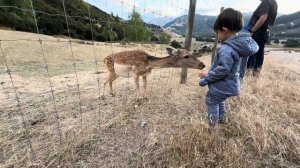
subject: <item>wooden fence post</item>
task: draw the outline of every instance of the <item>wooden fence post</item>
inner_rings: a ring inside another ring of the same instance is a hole
[[[190,50],[191,48],[192,36],[194,20],[195,16],[196,4],[196,0],[190,0],[189,12],[188,19],[188,28],[186,34],[185,43],[185,47],[183,47],[187,50]],[[184,84],[186,83],[187,75],[187,68],[182,68],[181,73],[181,75],[180,84]]]

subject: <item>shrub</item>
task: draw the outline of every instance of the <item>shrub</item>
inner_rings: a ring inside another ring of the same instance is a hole
[[[274,42],[274,43],[278,45],[279,43],[279,39],[275,39]]]
[[[171,35],[169,35],[169,34],[165,32],[161,32],[159,37],[160,43],[164,44],[168,44],[171,40]]]
[[[290,39],[288,39],[285,43],[284,47],[294,47],[292,48],[296,47],[300,47],[300,44],[298,40]]]
[[[174,39],[171,43],[171,46],[175,48],[182,48],[181,44],[177,41],[175,40]]]

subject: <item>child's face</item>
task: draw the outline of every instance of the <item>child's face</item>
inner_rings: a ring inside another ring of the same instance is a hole
[[[226,40],[225,33],[224,31],[218,30],[217,29],[218,41],[223,42]]]

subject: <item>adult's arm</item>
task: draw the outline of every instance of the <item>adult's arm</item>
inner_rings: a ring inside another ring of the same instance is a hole
[[[267,20],[268,14],[264,14],[260,16],[260,17],[251,30],[251,33],[253,33],[257,31],[265,22]]]

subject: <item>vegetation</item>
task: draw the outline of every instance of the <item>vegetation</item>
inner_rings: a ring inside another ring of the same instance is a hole
[[[181,44],[177,41],[175,40],[174,39],[171,43],[171,46],[175,48],[182,48]]]
[[[215,41],[214,38],[202,37],[196,37],[196,41],[210,42],[214,42]]]
[[[171,39],[171,35],[169,35],[169,34],[165,32],[161,32],[159,36],[159,40],[161,44],[166,44],[170,43]]]
[[[300,44],[298,40],[290,39],[288,39],[285,43],[284,47],[291,47],[295,48],[296,47],[300,47]]]
[[[33,5],[36,12],[36,16],[40,33],[48,35],[60,35],[69,36],[69,33],[72,38],[76,38],[88,40],[92,40],[91,25],[93,31],[94,39],[98,41],[120,41],[125,39],[129,41],[149,41],[153,35],[151,29],[146,28],[140,14],[134,10],[130,16],[129,21],[125,21],[118,17],[112,14],[108,14],[97,8],[81,0],[65,0],[66,12],[69,17],[68,18],[69,27],[70,33],[68,31],[62,1],[46,0],[33,0]],[[27,9],[31,9],[31,5],[29,0],[0,0],[0,5],[7,6],[15,6],[22,9],[26,9],[27,10],[22,10],[14,8],[0,8],[0,26],[7,27],[20,31],[32,32],[36,32],[35,22],[32,11]],[[157,26],[153,25],[147,25],[157,29]],[[89,12],[90,10],[90,17],[89,19]],[[90,24],[90,19],[91,18],[91,24]]]
[[[274,42],[274,43],[278,45],[280,43],[279,39],[275,39]]]
[[[152,31],[144,26],[144,23],[142,18],[140,14],[135,10],[133,10],[129,18],[129,20],[127,24],[126,25],[126,39],[130,41],[150,41],[151,37],[153,35]]]
[[[0,26],[4,26],[12,28],[16,30],[18,30],[34,32],[34,20],[32,16],[32,13],[28,12],[20,11],[22,10],[17,10],[10,8],[0,8]],[[30,5],[24,1],[18,0],[0,0],[0,5],[3,6],[15,6],[27,9],[31,6]]]

